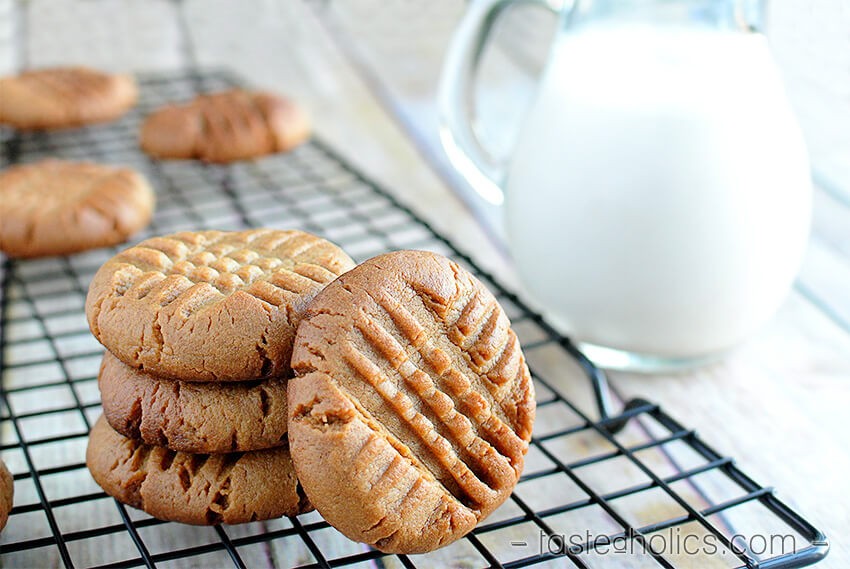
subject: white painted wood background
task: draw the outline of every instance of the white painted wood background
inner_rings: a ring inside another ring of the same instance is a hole
[[[761,483],[777,486],[780,494],[832,537],[832,552],[822,567],[845,567],[850,561],[850,475],[850,208],[839,187],[850,187],[850,17],[850,3],[843,0],[777,0],[772,3],[770,33],[824,182],[832,191],[817,192],[814,232],[798,289],[761,333],[717,365],[692,372],[655,376],[613,373],[613,382],[620,392],[656,400],[722,451],[738,458],[741,466]],[[232,67],[255,84],[293,94],[313,112],[319,133],[355,163],[394,191],[511,286],[519,287],[509,264],[444,181],[457,182],[440,167],[440,152],[429,132],[435,116],[431,99],[445,42],[462,10],[460,1],[347,0],[343,2],[259,1],[248,4],[235,0],[185,0],[185,11],[200,64]],[[28,0],[0,0],[0,73],[10,72],[23,63],[33,66],[76,62],[117,70],[177,69],[186,64],[175,4],[164,0]],[[524,89],[515,82],[523,69],[497,51],[484,79],[483,117],[509,113],[518,118]],[[254,566],[283,566],[305,554],[297,539],[243,553]],[[169,534],[150,532],[144,536],[158,549],[216,538],[204,531],[168,528]],[[80,565],[106,559],[104,551],[133,547],[125,537],[78,544]],[[86,511],[62,521],[72,528],[83,528],[116,514],[106,501],[102,513]],[[51,491],[64,495],[97,490],[82,471],[76,480],[65,480]],[[54,552],[21,555],[13,566],[57,565]],[[636,515],[647,517],[669,514],[663,502],[634,505]],[[36,527],[10,523],[0,540],[18,540]],[[522,52],[512,40],[528,30],[506,28],[500,48]],[[17,7],[27,5],[27,40],[19,42]],[[586,453],[604,447],[590,439],[563,452]],[[561,386],[580,401],[588,401],[583,383]],[[334,548],[356,547],[330,535],[322,546]],[[494,140],[510,131],[510,119],[494,125]],[[560,365],[553,354],[534,354],[541,365]],[[18,457],[6,452],[4,457],[17,472],[25,470]],[[197,559],[195,565],[217,566],[221,556]],[[20,484],[19,500],[33,500],[32,489]],[[576,526],[597,524],[599,519],[571,519]],[[549,487],[532,496],[544,501],[554,490]],[[437,554],[430,562],[437,567],[447,559]],[[455,563],[464,560],[463,552],[453,551]],[[439,175],[422,158],[430,157]],[[542,416],[538,428],[545,429],[547,418]],[[80,454],[81,447],[62,450]],[[598,473],[603,482],[611,473]]]

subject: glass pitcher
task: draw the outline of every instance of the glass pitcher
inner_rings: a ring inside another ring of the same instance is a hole
[[[500,160],[490,156],[475,137],[469,110],[471,85],[485,39],[497,16],[511,0],[473,0],[450,46],[440,89],[441,137],[452,160],[484,198],[499,203],[504,195],[504,217],[509,248],[526,290],[556,326],[583,343],[588,354],[604,367],[651,369],[692,364],[716,358],[753,333],[773,315],[789,291],[801,261],[809,231],[811,188],[807,150],[764,36],[752,27],[760,16],[760,2],[705,0],[577,0],[560,10],[560,27],[511,157]]]

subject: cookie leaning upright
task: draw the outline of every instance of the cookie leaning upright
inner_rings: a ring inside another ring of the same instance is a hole
[[[200,96],[185,104],[166,106],[149,115],[141,127],[140,144],[145,153],[158,158],[191,159],[223,163],[256,157],[272,153],[288,151],[306,140],[310,134],[310,121],[305,111],[289,99],[268,93],[237,89]]]
[[[155,200],[153,191],[145,179],[134,170],[86,162],[73,162],[57,160],[44,160],[36,163],[8,168],[0,174],[0,250],[14,257],[32,257],[69,254],[93,248],[119,244],[150,223]]]
[[[328,283],[355,264],[338,246],[313,235],[295,230],[258,229],[236,232],[205,231],[179,233],[147,240],[116,255],[97,271],[89,288],[85,310],[92,333],[114,355],[129,366],[167,378],[188,381],[244,381],[288,376],[292,343],[298,322],[309,301]]]
[[[516,336],[496,299],[475,277],[449,259],[424,251],[399,251],[368,260],[327,286],[312,302],[297,331],[292,363],[296,376],[288,385],[289,439],[295,469],[309,499],[326,520],[345,535],[387,552],[412,553],[429,551],[459,539],[506,500],[519,479],[531,434],[535,408],[533,386]]]
[[[137,97],[137,89],[134,79],[128,75],[114,75],[83,67],[58,67],[23,72],[18,75],[0,78],[0,122],[23,130],[44,130],[65,128],[112,120],[121,116],[135,104]]]

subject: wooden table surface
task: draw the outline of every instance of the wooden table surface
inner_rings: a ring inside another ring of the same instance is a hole
[[[183,7],[191,33],[191,51],[180,29],[177,4],[163,0],[124,2],[52,0],[0,0],[0,73],[9,72],[23,64],[33,66],[75,62],[119,70],[171,69],[186,66],[194,56],[199,64],[231,67],[256,85],[288,92],[308,107],[315,118],[317,132],[357,166],[390,189],[507,284],[522,293],[508,258],[474,219],[467,204],[422,157],[428,140],[411,137],[402,115],[387,106],[387,101],[399,96],[363,74],[370,64],[353,60],[324,2],[257,2],[249,11],[238,0],[187,0]],[[775,486],[780,496],[831,537],[831,554],[819,567],[844,567],[850,560],[850,444],[850,261],[850,209],[839,196],[817,191],[814,233],[798,287],[764,329],[718,364],[692,371],[659,375],[610,373],[614,387],[625,396],[640,396],[659,403],[727,455],[734,456],[745,471],[762,484]],[[450,30],[461,10],[456,3],[436,3],[443,29]],[[410,102],[398,101],[397,109],[411,109]],[[27,6],[25,19],[20,17],[21,6]],[[367,8],[381,3],[361,1]],[[406,70],[416,77],[416,68]]]

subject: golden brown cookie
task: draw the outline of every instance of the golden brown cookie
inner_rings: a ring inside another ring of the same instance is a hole
[[[154,206],[154,193],[145,179],[134,170],[85,162],[72,162],[56,160],[46,160],[35,163],[10,168],[0,173],[0,250],[13,257],[32,257],[69,254],[93,248],[117,245],[143,228],[150,222]]]
[[[91,430],[86,455],[86,462],[92,476],[105,492],[126,504],[138,508],[159,519],[198,525],[235,524],[301,514],[312,509],[302,492],[293,469],[288,448],[284,447],[243,453],[215,454],[190,454],[144,444],[119,434],[101,417]]]
[[[194,159],[222,163],[252,158],[272,153],[288,151],[305,141],[310,135],[310,123],[305,111],[287,98],[267,93],[242,90],[232,90],[213,94],[200,96],[186,104],[166,106],[147,117],[142,127],[140,141],[141,148],[151,156],[159,158]]]
[[[24,72],[18,75],[0,79],[0,122],[25,130],[59,129],[112,120],[121,116],[135,104],[137,97],[137,88],[134,79],[128,75],[114,75],[83,67],[58,67]]]
[[[310,300],[328,283],[355,264],[338,246],[313,235],[295,230],[256,229],[238,232],[186,232],[147,240],[116,255],[99,269],[90,286],[85,309],[92,333],[110,351],[127,365],[164,377],[188,381],[246,381],[291,375],[289,362],[296,325]]]
[[[286,409],[286,380],[276,379],[235,383],[193,383],[167,379],[161,379],[129,367],[108,352],[104,356],[98,380],[104,414],[110,425],[121,434],[148,444],[167,447],[172,450],[196,453],[215,453],[258,450],[286,445],[287,416]]]
[[[14,486],[13,478],[4,462],[0,459],[0,531],[4,528],[8,520],[9,514],[13,506]]]
[[[326,520],[349,538],[369,544],[385,552],[414,553],[429,551],[459,539],[506,500],[519,479],[531,434],[535,410],[533,385],[516,336],[495,297],[470,273],[443,256],[421,251],[400,251],[372,258],[331,283],[312,302],[298,329],[292,360],[296,376],[288,384],[290,446],[296,469],[307,496]]]

